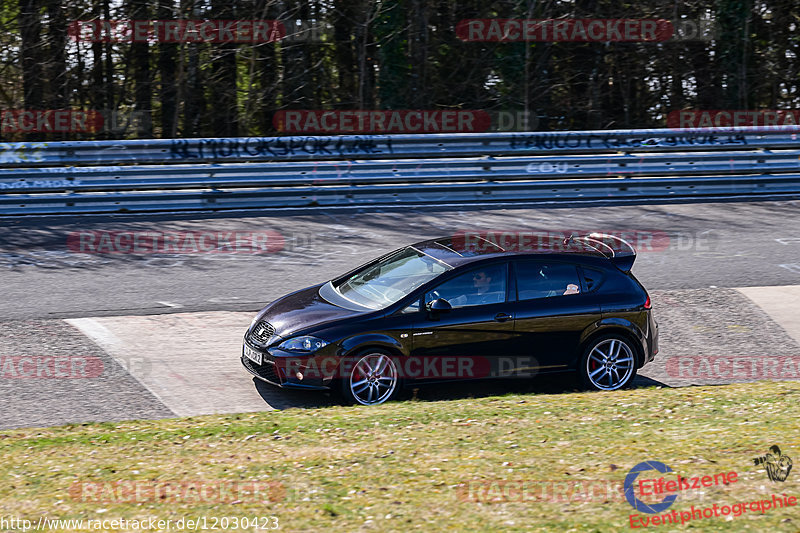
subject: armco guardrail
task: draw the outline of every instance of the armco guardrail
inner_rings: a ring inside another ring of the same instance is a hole
[[[649,130],[428,135],[400,135],[153,140],[0,144],[0,215],[201,209],[409,204],[623,199],[636,200],[695,197],[800,195],[800,138],[783,128],[732,128],[720,131]]]
[[[7,143],[0,143],[0,166],[11,167],[30,165],[44,166],[196,162],[230,162],[421,158],[484,156],[534,155],[565,153],[628,152],[669,152],[699,149],[715,151],[742,148],[795,148],[797,144],[794,134],[783,127],[767,128],[731,128],[715,131],[681,131],[673,129],[575,131],[551,132],[399,135],[297,136],[268,137],[189,139],[148,139],[144,140]]]

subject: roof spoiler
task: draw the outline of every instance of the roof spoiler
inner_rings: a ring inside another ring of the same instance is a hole
[[[612,235],[601,233],[593,233],[569,238],[574,242],[578,242],[596,250],[601,253],[622,271],[626,272],[630,271],[636,258],[636,251],[633,246],[623,239]]]

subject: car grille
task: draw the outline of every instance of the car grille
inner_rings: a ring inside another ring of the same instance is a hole
[[[257,342],[263,345],[267,344],[272,337],[274,336],[275,332],[275,328],[269,323],[265,321],[260,321],[255,325],[251,331],[251,338]]]
[[[254,374],[276,385],[281,385],[282,382],[280,377],[277,372],[276,365],[270,361],[265,361],[260,365],[257,364],[243,356],[242,358],[243,364]]]

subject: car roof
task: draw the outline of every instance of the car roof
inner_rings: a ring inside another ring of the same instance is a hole
[[[583,242],[560,238],[554,238],[546,236],[517,243],[504,247],[499,243],[489,235],[485,237],[477,236],[456,235],[423,241],[410,245],[414,248],[454,268],[482,260],[497,257],[519,257],[565,255],[576,257],[588,257],[602,259],[608,259],[605,255],[595,248]]]

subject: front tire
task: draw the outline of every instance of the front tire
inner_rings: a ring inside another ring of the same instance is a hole
[[[340,391],[343,399],[347,404],[378,405],[397,397],[401,387],[399,371],[391,354],[384,350],[377,348],[371,348],[360,352],[357,356],[348,357],[342,367],[345,371],[340,380]]]
[[[589,343],[580,362],[579,370],[581,383],[584,388],[608,391],[617,390],[626,386],[632,381],[636,374],[636,355],[635,348],[627,338],[618,334],[610,334],[596,338]]]

